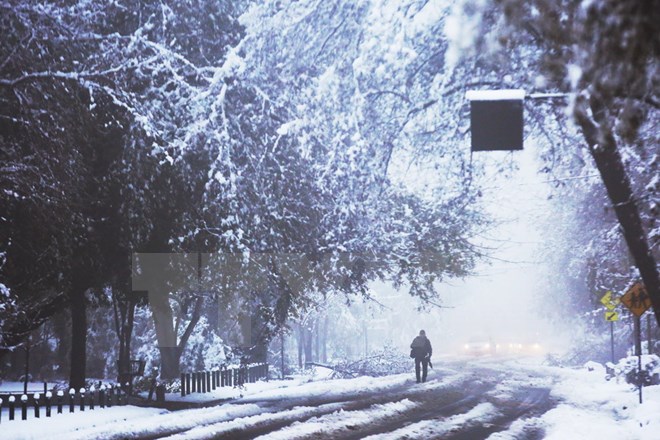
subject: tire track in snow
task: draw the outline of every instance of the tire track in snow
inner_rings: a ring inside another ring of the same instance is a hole
[[[459,414],[442,419],[433,419],[420,421],[388,433],[374,435],[366,437],[364,440],[396,440],[406,438],[437,438],[472,425],[483,423],[487,423],[497,418],[500,414],[496,407],[490,403],[486,402],[477,405],[465,413]]]
[[[400,401],[373,405],[365,410],[346,411],[342,410],[326,415],[309,419],[303,422],[297,422],[281,430],[257,437],[258,440],[282,440],[328,438],[343,438],[348,434],[363,427],[380,423],[387,419],[415,409],[421,404],[405,399]]]

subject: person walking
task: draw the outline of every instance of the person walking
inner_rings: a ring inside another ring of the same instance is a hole
[[[432,353],[432,346],[424,330],[420,330],[419,335],[415,337],[410,346],[411,348],[411,356],[415,361],[415,370],[417,383],[426,382],[428,367]],[[420,376],[420,368],[421,370],[421,379]]]

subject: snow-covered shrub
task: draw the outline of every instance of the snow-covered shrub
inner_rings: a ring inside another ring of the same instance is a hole
[[[641,355],[641,381],[644,386],[660,384],[660,358],[656,355]],[[619,361],[615,367],[615,372],[620,376],[624,377],[627,383],[638,384],[639,382],[638,363],[639,361],[637,356],[627,356]]]
[[[231,350],[224,341],[210,325],[206,317],[202,316],[195,327],[181,356],[181,368],[183,372],[202,371],[206,371],[219,366],[227,362],[227,354]]]

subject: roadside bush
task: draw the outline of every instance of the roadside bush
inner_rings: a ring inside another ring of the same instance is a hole
[[[407,372],[411,371],[411,359],[400,351],[399,349],[392,346],[385,346],[382,350],[374,351],[370,356],[354,361],[343,361],[336,363],[333,367],[333,373],[330,377],[337,378],[349,378],[361,376],[371,376],[376,377]]]

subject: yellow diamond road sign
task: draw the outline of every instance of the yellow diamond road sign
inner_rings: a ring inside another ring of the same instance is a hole
[[[610,310],[614,310],[619,303],[620,303],[620,299],[612,296],[612,292],[611,291],[607,291],[604,296],[600,300],[603,305]]]
[[[618,313],[614,311],[606,311],[605,313],[605,317],[606,321],[611,321],[609,322],[618,321]]]
[[[639,282],[633,285],[622,297],[621,300],[631,312],[637,316],[641,316],[652,304],[643,284]]]

